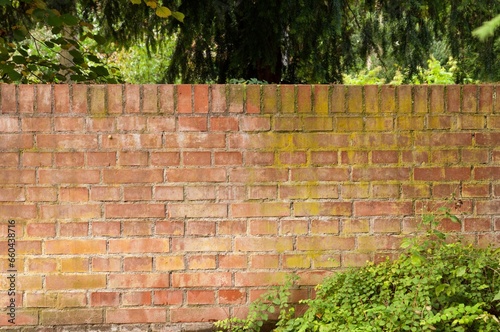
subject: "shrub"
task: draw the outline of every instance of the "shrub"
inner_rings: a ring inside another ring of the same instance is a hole
[[[284,287],[272,291],[265,299],[280,299],[275,304],[281,308],[280,316],[275,331],[285,332],[318,331],[444,331],[500,331],[500,324],[498,319],[500,312],[500,250],[491,248],[478,248],[450,239],[436,229],[438,222],[436,217],[432,215],[422,218],[429,228],[424,236],[410,239],[404,243],[405,250],[398,259],[351,269],[327,277],[317,288],[317,298],[301,301],[309,307],[301,316],[293,318],[293,309],[284,305],[284,297],[289,295]],[[228,331],[257,331],[268,316],[258,310],[274,311],[273,303],[268,301],[266,305],[253,303],[248,318],[241,320],[230,319],[216,326]],[[459,219],[445,210],[440,216],[456,221]]]

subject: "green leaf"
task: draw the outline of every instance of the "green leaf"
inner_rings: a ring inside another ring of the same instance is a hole
[[[11,4],[11,0],[0,0],[0,6],[5,6]]]
[[[166,18],[173,14],[172,13],[167,7],[162,6],[156,9],[156,15],[160,17],[165,18]]]
[[[14,62],[14,63],[19,64],[25,64],[26,62],[26,58],[22,56],[13,56],[12,59]]]
[[[184,14],[180,12],[174,11],[173,13],[172,11],[172,16],[178,20],[179,21],[183,23],[184,23],[185,14],[184,16]]]
[[[499,301],[500,299],[500,290],[495,296],[492,301]]]
[[[91,69],[96,75],[101,76],[105,76],[109,75],[109,73],[107,69],[103,66],[99,66],[95,67],[91,67]]]
[[[76,17],[72,15],[68,14],[64,14],[60,17],[63,23],[69,26],[73,26],[78,25],[79,21],[80,20]]]
[[[62,21],[61,17],[54,14],[52,14],[48,16],[47,23],[52,27],[60,27],[63,25],[63,21]]]
[[[131,0],[132,4],[141,4],[142,1],[140,0]]]
[[[456,275],[457,277],[461,277],[461,276],[465,275],[466,271],[466,267],[465,266],[461,266],[463,267],[458,267],[460,268],[456,269]]]

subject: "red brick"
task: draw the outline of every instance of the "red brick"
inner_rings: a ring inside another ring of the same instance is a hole
[[[209,221],[189,221],[187,224],[186,230],[186,234],[190,235],[201,236],[211,236],[215,235],[215,226],[216,226],[215,222]]]
[[[37,214],[35,205],[20,205],[18,204],[14,205],[10,205],[4,204],[0,206],[0,214],[5,216],[9,218],[18,219],[32,219],[36,218]]]
[[[244,252],[255,251],[268,251],[281,252],[288,251],[293,249],[293,237],[270,237],[239,237],[235,239],[235,250]]]
[[[120,235],[120,223],[118,222],[113,222],[107,221],[105,222],[93,222],[92,225],[92,234],[95,236],[103,236],[116,237]]]
[[[109,84],[111,85],[107,85],[108,109],[109,113],[116,114],[122,114],[123,112],[123,85]]]
[[[122,235],[125,236],[148,236],[152,235],[152,233],[153,223],[148,221],[129,221],[125,223],[123,223],[122,230]]]
[[[140,306],[151,305],[152,299],[152,297],[151,292],[147,291],[142,291],[144,292],[128,292],[123,294],[122,297],[122,304],[125,306]]]
[[[239,126],[240,130],[243,131],[251,132],[256,131],[269,131],[271,127],[270,117],[245,117],[240,119]]]
[[[0,167],[13,167],[18,166],[19,162],[19,153],[15,152],[2,152],[0,155]]]
[[[55,223],[32,223],[26,225],[26,234],[30,237],[45,237],[43,238],[53,237],[57,234],[56,233]]]
[[[161,113],[172,114],[174,113],[174,85],[173,85],[162,84],[158,86],[159,94],[159,103],[160,111]]]
[[[189,131],[202,132],[207,131],[208,127],[208,119],[205,117],[190,117],[184,116],[178,118],[179,131],[183,132],[184,131]]]
[[[96,201],[116,201],[120,200],[120,188],[118,187],[96,187],[92,186],[90,194],[91,194],[91,200]]]
[[[430,92],[430,109],[431,113],[443,113],[445,108],[444,91],[445,86],[443,85],[431,85],[433,86],[429,86]]]
[[[43,167],[48,166],[52,166],[52,153],[38,152],[23,152],[21,155],[21,161],[23,166],[26,167],[36,167],[38,166]]]
[[[486,117],[483,115],[462,115],[459,119],[459,128],[463,130],[477,130],[482,129],[485,127],[486,121]]]
[[[347,181],[349,178],[349,170],[346,168],[328,168],[296,168],[292,169],[291,177],[292,181]]]
[[[373,232],[376,233],[395,233],[399,234],[401,231],[401,226],[400,219],[396,218],[377,218],[373,220]]]
[[[174,117],[148,117],[147,119],[147,123],[148,131],[152,133],[165,132],[171,132],[175,131],[176,126]]]
[[[153,261],[152,257],[125,257],[123,263],[124,272],[125,271],[152,271],[152,265]]]
[[[272,165],[274,162],[274,153],[270,152],[255,152],[245,151],[245,156],[244,161],[245,159],[245,165]]]
[[[88,201],[89,196],[89,192],[87,188],[81,187],[64,187],[59,189],[59,199],[62,203],[62,201],[71,202],[84,202]]]
[[[144,166],[148,164],[148,154],[147,152],[131,151],[123,151],[119,153],[118,164],[122,166]]]
[[[52,111],[52,86],[48,84],[38,84],[37,83],[35,91],[37,104],[36,102],[36,111],[39,113],[51,113]]]
[[[154,305],[178,305],[182,303],[183,295],[182,291],[176,290],[158,290],[153,292],[153,301]]]
[[[37,144],[39,148],[58,149],[80,149],[82,150],[97,149],[97,135],[85,135],[63,134],[56,135],[50,134],[41,134],[37,136]]]
[[[87,154],[86,152],[87,160],[87,165],[90,166],[115,166],[116,164],[116,152],[88,152]]]
[[[58,167],[83,167],[84,163],[84,153],[82,152],[61,152],[59,153],[55,153],[55,166]]]
[[[476,144],[480,146],[493,146],[497,144],[500,140],[500,133],[496,133],[496,132],[491,133],[485,132],[487,133],[479,133],[475,135],[476,139]]]
[[[88,222],[70,222],[66,223],[60,223],[60,227],[59,234],[62,237],[79,237],[88,236],[89,234],[89,226]]]
[[[192,113],[192,86],[187,84],[182,84],[177,86],[177,111],[180,113]]]
[[[0,134],[0,149],[3,150],[14,149],[18,152],[18,149],[29,149],[33,147],[33,135],[27,134]]]
[[[461,88],[459,85],[450,85],[446,86],[446,103],[447,107],[446,109],[447,113],[456,113],[460,112],[461,108],[460,102]]]
[[[165,217],[165,204],[107,204],[105,207],[105,216],[108,218],[152,218]]]
[[[60,169],[56,170],[39,170],[39,184],[61,184],[65,183],[70,184],[86,184],[99,183],[99,171],[95,170],[67,170]]]
[[[376,151],[372,151],[372,163],[388,164],[389,163],[397,163],[399,158],[399,152],[397,151],[392,151],[390,150],[386,151],[374,150]]]
[[[109,274],[108,288],[123,288],[127,289],[138,288],[164,288],[169,287],[169,278],[163,274]]]
[[[277,186],[275,185],[270,185],[266,186],[252,186],[248,188],[248,199],[275,199],[277,196]]]
[[[160,200],[174,201],[183,200],[183,187],[169,186],[155,186],[153,195],[155,200]]]
[[[283,284],[286,278],[286,272],[278,272],[272,271],[274,272],[235,272],[235,286],[238,287],[264,286],[268,287],[269,286]]]
[[[224,287],[231,286],[231,273],[227,272],[208,272],[190,273],[172,272],[172,286],[176,288],[182,287],[182,288],[205,287]]]
[[[30,187],[26,188],[26,196],[29,202],[30,201],[36,202],[41,201],[56,201],[57,197],[57,192],[55,188],[39,187]]]
[[[53,272],[57,270],[57,263],[56,259],[45,258],[41,259],[39,258],[35,258],[33,259],[29,259],[27,265],[28,263],[28,270],[29,272],[40,273],[49,273]]]
[[[115,292],[92,292],[90,297],[91,303],[90,303],[92,307],[117,307],[119,304],[119,293]]]
[[[314,199],[323,198],[338,198],[338,187],[335,185],[319,185],[314,184],[310,185],[280,185],[280,199],[305,199],[310,198]]]
[[[244,290],[234,289],[222,289],[224,290],[219,290],[219,304],[241,304],[245,303],[246,297],[246,293]]]
[[[54,86],[54,109],[55,113],[68,113],[70,112],[69,89],[69,85],[63,84],[57,84],[55,85]]]
[[[213,186],[186,186],[185,189],[185,195],[187,200],[211,200],[216,198],[216,188]]]
[[[498,215],[500,212],[500,200],[493,200],[489,201],[477,201],[476,204],[477,214],[480,215],[486,214],[487,215]]]
[[[378,216],[395,215],[399,216],[410,215],[413,211],[411,202],[398,202],[376,201],[366,202],[362,201],[354,202],[354,216]]]
[[[45,240],[45,254],[102,254],[106,252],[106,240],[78,240],[74,239],[68,240],[54,240]]]
[[[249,233],[252,235],[276,235],[278,232],[278,225],[277,221],[271,220],[252,220],[250,221],[249,222]]]
[[[224,169],[216,168],[200,168],[198,169],[166,169],[168,183],[169,182],[226,182],[226,172]]]
[[[486,180],[490,179],[492,180],[496,180],[500,179],[500,166],[479,166],[474,168],[474,179],[477,180]]]
[[[1,117],[0,120],[0,132],[6,133],[9,132],[16,132],[20,130],[19,122],[17,117]]]
[[[34,109],[34,102],[35,96],[34,85],[23,84],[18,86],[18,92],[19,112],[22,113],[33,113]]]
[[[417,181],[440,181],[444,180],[444,168],[440,167],[420,167],[414,169],[414,180]]]
[[[227,217],[227,205],[218,203],[204,203],[196,204],[191,203],[187,204],[169,204],[169,216],[176,218],[199,218],[203,217],[210,218],[222,218]]]
[[[358,249],[361,251],[366,251],[387,250],[396,250],[401,247],[402,237],[391,235],[380,235],[378,236],[366,236],[358,237]]]
[[[381,111],[387,113],[394,113],[396,110],[396,95],[395,97],[396,88],[395,86],[387,85],[382,85],[380,94],[381,102]],[[407,101],[403,98],[407,97],[404,93],[404,87],[399,87],[402,88],[397,90],[401,93],[402,90],[402,96],[400,96],[400,102],[401,106],[406,107],[405,102]]]
[[[241,165],[243,161],[242,153],[240,152],[215,152],[214,157],[214,161],[215,165]]]
[[[106,106],[106,86],[102,85],[90,85],[89,88],[90,102],[89,109],[90,113],[95,114],[99,114],[103,115],[108,113]]]
[[[255,254],[257,255],[252,255],[250,258],[250,267],[253,269],[278,269],[279,267],[279,255],[273,254],[272,255],[268,254],[267,255],[261,254]]]
[[[109,169],[105,169],[103,173],[103,182],[116,184],[121,183],[159,183],[163,182],[163,171],[160,169],[117,169],[113,170]]]
[[[298,85],[297,88],[297,111],[300,113],[311,113],[312,109],[312,105],[311,101],[312,97],[312,90],[310,85]]]
[[[25,201],[26,199],[25,197],[23,188],[0,188],[0,202],[14,202]]]
[[[175,134],[165,134],[165,148],[208,148],[225,148],[225,134],[221,133],[194,133],[186,132],[181,135]]]
[[[0,183],[5,184],[27,184],[34,183],[35,181],[35,175],[34,171],[26,170],[0,170]]]
[[[142,112],[145,113],[157,113],[158,109],[158,86],[154,84],[146,84],[142,86],[143,92],[143,101]]]
[[[247,263],[247,257],[246,255],[232,254],[225,254],[219,256],[219,268],[222,269],[246,269],[248,264]],[[220,295],[220,290],[219,293]]]
[[[307,162],[307,157],[306,152],[283,152],[279,154],[279,160],[281,164],[292,165],[303,165]]]
[[[126,84],[124,93],[125,99],[125,108],[124,106],[125,113],[139,113],[140,111],[140,86],[138,85],[132,85]]]
[[[160,256],[155,258],[155,267],[156,271],[166,271],[183,270],[186,268],[184,258],[184,256],[177,255],[179,256]]]
[[[118,323],[122,324],[127,323],[129,324],[134,323],[165,323],[167,319],[167,313],[166,309],[158,308],[135,308],[131,309],[110,309],[106,310],[106,323]]]
[[[117,129],[120,131],[144,131],[146,128],[146,119],[145,117],[135,116],[123,116],[117,118]]]
[[[176,251],[199,252],[212,252],[221,251],[223,252],[231,250],[231,238],[218,238],[194,237],[192,238],[172,238],[172,250]]]
[[[176,308],[170,309],[170,319],[172,323],[187,322],[203,322],[201,321],[210,322],[215,321],[222,320],[228,317],[227,310],[221,307],[213,307],[208,308],[198,307],[192,307],[190,308]]]
[[[463,220],[464,227],[464,231],[467,232],[490,232],[492,229],[492,223],[490,218],[472,218],[468,217]]]
[[[209,152],[183,152],[182,156],[183,158],[183,164],[185,165],[189,165],[193,166],[194,165],[200,166],[205,165],[210,165],[211,163],[211,153]]]
[[[226,221],[221,221],[219,222],[219,226],[218,233],[222,235],[229,235],[246,234],[247,225],[246,221],[242,220],[224,220]]]
[[[141,186],[139,187],[125,187],[123,190],[124,196],[124,200],[127,201],[142,201],[151,200],[152,196],[152,188],[149,186]]]
[[[295,113],[295,87],[297,86],[291,85],[282,85],[280,86],[279,86],[281,98],[281,112],[284,113]]]
[[[88,90],[88,86],[83,84],[76,84],[72,86],[72,110],[71,108],[72,113],[76,113],[85,114],[87,113],[88,104],[87,99]]]
[[[177,152],[151,152],[150,155],[150,159],[151,165],[158,166],[170,166],[179,165],[180,163],[180,154]]]
[[[447,164],[445,165],[453,164],[457,164],[459,161],[459,150],[457,149],[455,150],[436,150],[431,153],[431,163],[436,164]]]
[[[368,117],[364,119],[365,121],[365,127],[366,131],[393,131],[394,125],[394,120],[392,117],[386,116],[388,117]]]
[[[121,271],[121,263],[119,258],[111,258],[93,257],[92,260],[92,271],[97,272],[117,272]]]

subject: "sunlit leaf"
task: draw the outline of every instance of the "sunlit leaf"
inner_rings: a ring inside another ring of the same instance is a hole
[[[180,12],[174,11],[173,13],[172,11],[172,16],[178,20],[178,21],[183,22],[184,22],[185,15],[184,14]]]
[[[166,7],[163,6],[156,9],[156,15],[160,17],[165,18],[169,17],[173,13]]]

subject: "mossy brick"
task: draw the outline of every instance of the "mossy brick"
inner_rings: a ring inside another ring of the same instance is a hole
[[[35,102],[35,85],[30,85],[24,84],[18,86],[18,100],[19,112],[22,114],[33,114],[34,110]],[[11,106],[7,106],[7,108],[12,108]],[[2,110],[1,114],[2,113],[7,113]],[[7,85],[3,85],[4,87]],[[3,92],[3,87],[2,90]]]
[[[342,253],[342,259],[341,266],[347,268],[357,267],[361,267],[366,266],[368,262],[372,262],[373,260],[372,255],[367,253]]]
[[[489,84],[479,85],[479,102],[478,109],[479,113],[486,114],[490,114],[493,112],[494,92],[494,85]]]
[[[248,85],[246,86],[245,87],[245,99],[246,113],[251,114],[259,114],[261,110],[261,86],[259,85]]]
[[[209,112],[209,87],[211,86],[204,84],[196,84],[198,85],[194,85],[193,94],[194,92],[193,100],[194,98],[194,113],[200,113],[205,114]]]
[[[351,216],[352,210],[351,203],[347,202],[297,202],[293,204],[294,209],[293,210],[294,216]]]
[[[462,112],[467,113],[475,113],[477,112],[478,102],[478,87],[475,85],[465,85],[461,88],[463,89],[462,102]]]
[[[273,84],[269,85],[263,85],[262,88],[262,94],[263,98],[262,105],[262,112],[266,114],[272,114],[277,113],[278,107],[278,93],[277,86]]]
[[[253,220],[249,221],[248,226],[249,224],[249,233],[252,235],[276,235],[278,232],[278,222],[275,220],[267,220],[263,219],[265,220]]]
[[[107,114],[108,110],[106,100],[106,91],[107,89],[105,85],[93,85],[89,87],[90,101],[89,109],[91,114]]]
[[[228,85],[229,91],[229,113],[243,113],[244,109],[244,97],[245,89],[243,85],[239,84]]]
[[[362,113],[363,111],[363,87],[361,86],[349,86],[347,89],[347,112],[350,113]]]
[[[397,202],[385,201],[357,201],[353,203],[354,207],[354,211],[353,214],[358,217],[369,216],[374,216],[403,215],[403,216],[412,214],[413,210],[412,202],[401,201]]]
[[[226,85],[218,84],[213,84],[215,85],[211,85],[211,112],[214,113],[225,113],[227,110],[227,99],[226,90],[227,86]]]
[[[365,85],[364,87],[365,105],[366,113],[379,113],[379,86],[377,85]]]
[[[328,114],[329,112],[329,86],[327,85],[316,85],[312,87],[314,88],[313,92],[313,103],[314,101],[313,107],[314,113],[319,114]]]
[[[362,131],[364,127],[364,121],[362,117],[337,117],[335,120],[335,130],[339,131],[340,132],[355,132]]]
[[[429,87],[430,91],[430,112],[433,114],[439,114],[444,113],[445,109],[445,86],[443,85],[433,85]]]
[[[346,87],[343,85],[334,85],[331,87],[332,93],[331,91],[330,102],[330,112],[335,113],[341,113],[345,112],[345,108],[346,104],[345,101],[346,91]]]
[[[184,270],[186,267],[184,256],[179,255],[176,255],[172,256],[156,256],[155,259],[155,267],[156,271],[169,271]]]
[[[142,97],[143,95],[142,101],[143,99],[142,106],[142,112],[145,113],[157,113],[158,109],[158,89],[156,84],[144,84],[146,85],[142,85]]]
[[[383,85],[380,89],[380,111],[384,113],[392,113],[396,112],[397,103],[396,102],[396,92],[397,90],[395,86],[389,85]]]
[[[236,203],[230,205],[230,215],[235,218],[262,217],[285,217],[290,215],[290,203],[274,202],[264,202],[262,203]]]
[[[45,277],[46,289],[49,290],[60,290],[93,289],[100,289],[106,287],[106,276],[101,274],[97,275],[84,274],[72,275],[58,275],[49,274]]]
[[[340,228],[340,220],[336,218],[328,218],[326,219],[314,219],[311,221],[310,232],[313,235],[322,235],[326,234],[330,235],[335,234],[339,234]]]
[[[57,326],[62,325],[74,325],[99,324],[104,323],[103,312],[101,309],[85,309],[81,309],[59,310],[55,311],[51,310],[45,310],[40,313],[40,324],[42,325],[49,326],[53,325]]]
[[[370,230],[370,219],[366,218],[350,218],[348,219],[344,219],[342,222],[342,233],[345,234],[368,233]]]
[[[454,117],[447,115],[428,115],[427,118],[427,128],[437,130],[452,129],[452,126],[454,122]],[[458,118],[462,118],[464,116],[462,116]]]
[[[297,112],[300,113],[311,113],[312,111],[312,89],[311,85],[298,85],[297,88]]]
[[[414,99],[414,112],[417,113],[428,113],[428,86],[426,85],[417,85],[413,87]]]
[[[124,104],[123,99],[123,89],[124,89],[122,85],[113,84],[107,86],[108,108],[109,114],[122,114],[123,112],[123,108]]]
[[[412,85],[403,85],[396,87],[396,88],[398,100],[398,105],[397,112],[406,114],[411,113],[413,108],[412,91]]]
[[[376,131],[380,132],[385,131],[393,131],[394,127],[394,121],[393,117],[385,116],[378,116],[376,117],[366,117],[365,120],[365,130],[368,131]]]
[[[125,87],[125,113],[129,114],[132,113],[140,113],[141,109],[141,92],[140,85],[132,84],[126,84]]]
[[[295,116],[280,116],[278,117],[274,117],[274,130],[280,132],[301,131],[303,127],[303,119]]]
[[[486,117],[483,115],[473,115],[463,114],[463,115],[459,117],[459,128],[463,130],[477,130],[485,128],[486,124]]]
[[[331,117],[311,117],[307,116],[303,118],[304,131],[332,131],[333,129],[333,118]]]

